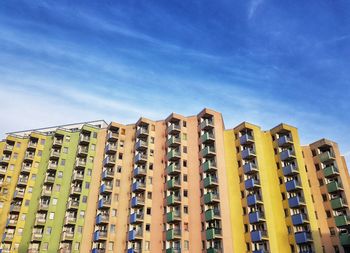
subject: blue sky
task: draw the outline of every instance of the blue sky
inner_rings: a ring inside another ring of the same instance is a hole
[[[350,77],[350,2],[345,0],[329,1],[262,0],[174,1],[131,0],[120,1],[2,1],[0,11],[0,92],[2,99],[2,116],[0,132],[5,132],[87,120],[100,119],[131,123],[136,121],[141,115],[154,119],[163,119],[173,111],[186,115],[196,114],[204,107],[212,108],[223,113],[227,129],[233,127],[243,121],[249,121],[268,129],[282,122],[298,126],[303,144],[325,137],[340,142],[342,152],[350,159]]]

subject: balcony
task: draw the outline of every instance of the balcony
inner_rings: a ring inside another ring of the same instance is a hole
[[[14,194],[13,198],[16,199],[20,198],[21,200],[24,196],[25,192],[23,191],[19,191],[17,189],[14,193]]]
[[[169,195],[168,197],[167,195],[166,201],[168,206],[173,206],[182,204],[181,203],[181,197],[179,196],[173,195]]]
[[[75,170],[73,173],[73,181],[83,181],[84,177],[84,174],[76,172]]]
[[[243,166],[244,173],[249,175],[252,174],[257,173],[259,171],[257,165],[253,163],[247,162],[249,163],[245,163]]]
[[[284,151],[280,152],[280,159],[283,161],[291,161],[295,159],[296,158],[295,153],[293,150],[285,149],[287,150],[282,150]]]
[[[337,168],[335,166],[331,165],[332,166],[328,166],[323,169],[323,173],[326,178],[330,178],[339,176],[339,172]]]
[[[131,207],[134,208],[140,207],[144,206],[145,202],[145,199],[141,197],[132,197],[131,202]]]
[[[84,160],[76,160],[75,165],[76,168],[84,169],[86,165],[86,161]]]
[[[105,224],[109,223],[109,216],[107,215],[102,214],[98,214],[96,217],[96,224]]]
[[[20,177],[18,180],[17,184],[22,186],[26,186],[28,182],[28,177],[22,178]]]
[[[202,157],[206,158],[210,158],[209,159],[215,156],[216,154],[215,147],[213,146],[208,146],[204,147],[201,151],[201,153]]]
[[[207,132],[205,132],[201,137],[201,143],[205,144],[212,143],[215,141],[215,138],[214,134]]]
[[[53,184],[55,180],[55,177],[50,175],[46,175],[45,179],[45,183],[48,183]]]
[[[249,190],[253,190],[259,188],[260,186],[260,181],[256,179],[252,178],[245,180],[245,189],[249,191]]]
[[[66,225],[75,225],[77,220],[77,218],[73,216],[67,216],[66,218],[65,216],[64,223]]]
[[[205,194],[204,197],[204,203],[207,204],[215,203],[220,202],[219,194],[217,193],[209,192]]]
[[[103,166],[108,167],[114,167],[115,165],[115,163],[116,161],[114,156],[107,156],[103,161]]]
[[[41,232],[37,231],[34,231],[32,234],[31,240],[34,241],[41,241],[43,237],[43,234],[41,230]]]
[[[148,128],[145,128],[141,127],[137,129],[136,136],[138,138],[144,138],[148,136],[149,132]]]
[[[305,201],[302,197],[296,196],[292,197],[291,196],[288,200],[289,206],[291,208],[299,208],[305,205]]]
[[[55,137],[53,141],[53,147],[61,147],[63,143],[63,139],[59,139]]]
[[[174,124],[170,124],[168,127],[168,131],[167,129],[168,134],[175,135],[179,134],[181,130],[181,129],[180,125]]]
[[[180,211],[171,211],[173,212],[168,212],[167,215],[167,219],[166,217],[167,223],[173,223],[180,222],[181,220],[181,215]]]
[[[136,143],[135,148],[137,151],[143,151],[147,149],[148,148],[148,144],[147,142],[142,140],[138,140]]]
[[[249,194],[247,197],[247,205],[251,207],[251,206],[260,205],[258,204],[262,205],[263,203],[261,196],[260,196],[256,194]]]
[[[116,154],[117,150],[117,145],[115,144],[108,143],[105,148],[105,153],[108,154]]]
[[[48,166],[48,170],[51,171],[56,171],[58,166],[56,163],[49,163]]]
[[[299,173],[298,168],[296,165],[290,164],[284,167],[283,168],[283,172],[284,176],[293,176]]]
[[[295,214],[291,216],[293,225],[295,226],[299,226],[309,222],[307,215],[304,213],[297,213],[299,214]]]
[[[39,225],[44,226],[46,222],[46,216],[44,215],[39,215],[41,216],[37,216],[35,221],[35,225]]]
[[[179,137],[171,136],[167,141],[167,146],[169,147],[173,147],[175,148],[181,145],[181,139]]]
[[[85,135],[81,134],[79,140],[80,143],[83,144],[88,144],[90,141],[90,136],[89,135]]]
[[[262,212],[258,211],[254,212],[249,213],[249,222],[252,224],[260,223],[265,221],[265,216]]]
[[[208,160],[201,165],[201,166],[204,173],[206,173],[215,172],[217,169],[216,163],[217,162]]]
[[[11,227],[16,227],[18,219],[18,217],[13,217],[9,219],[6,225],[6,226]]]
[[[333,181],[327,184],[327,189],[329,193],[335,193],[343,190],[343,188],[341,182]]]
[[[205,119],[201,122],[200,126],[202,130],[210,130],[214,128],[214,121],[211,119]]]
[[[250,160],[255,158],[256,157],[256,153],[254,149],[248,148],[244,149],[241,152],[242,159],[246,160]]]
[[[320,162],[325,163],[330,163],[334,161],[335,159],[335,154],[333,152],[327,151],[325,152],[324,152],[320,154],[319,155]]]
[[[28,143],[27,149],[31,150],[35,150],[38,144],[39,143],[31,141],[29,142]]]
[[[304,232],[296,232],[295,234],[295,238],[296,244],[306,244],[312,242],[312,237],[310,232],[302,231]]]
[[[293,179],[294,180],[287,181],[285,184],[287,192],[292,192],[297,191],[302,189],[302,186],[301,185],[297,180]]]
[[[285,136],[281,136],[278,140],[278,146],[281,147],[287,147],[293,145],[293,141],[292,138],[286,135]]]
[[[181,230],[178,228],[174,228],[172,229],[168,229],[166,233],[166,239],[167,241],[180,240],[181,238]]]
[[[5,231],[4,235],[3,236],[3,241],[9,242],[13,242],[12,241],[14,237],[14,234],[13,233],[9,233]]]
[[[166,249],[166,253],[181,253],[181,249],[178,245],[178,247],[174,247],[168,248]]]
[[[215,239],[223,237],[222,236],[222,229],[220,228],[207,228],[206,231],[206,240],[211,240]]]
[[[115,132],[109,131],[107,135],[107,140],[110,141],[114,142],[118,140],[118,138],[119,134]]]
[[[78,156],[86,157],[88,154],[88,148],[87,147],[79,146],[78,151]]]
[[[68,210],[77,209],[79,208],[79,201],[69,200],[67,206],[67,208]]]
[[[44,187],[42,190],[42,196],[45,196],[50,197],[52,193],[52,188],[48,188]]]
[[[254,143],[254,137],[252,135],[248,134],[245,134],[241,136],[240,139],[240,145],[250,145]]]
[[[14,146],[9,144],[6,144],[4,148],[3,153],[9,154],[13,152],[12,151],[14,147]]]
[[[350,216],[344,215],[345,214],[337,216],[335,218],[335,223],[337,227],[342,227],[349,226],[350,224]]]
[[[342,197],[337,197],[339,198],[332,199],[331,202],[331,206],[333,210],[344,209],[342,208],[347,208],[347,204],[346,203],[343,199]]]
[[[130,230],[128,234],[128,239],[129,241],[142,240],[143,236],[143,233],[142,229],[138,229],[136,230]]]
[[[167,183],[167,189],[170,190],[177,189],[181,188],[181,181],[178,179],[173,179],[175,178],[168,180]]]
[[[105,169],[102,173],[102,180],[112,180],[114,177],[114,171],[112,170]]]
[[[203,181],[204,188],[213,188],[218,186],[218,181],[217,177],[209,175],[208,177],[207,175],[206,179],[205,177]]]
[[[139,193],[137,192],[142,192],[146,190],[146,186],[145,183],[140,182],[136,181],[138,182],[134,182],[132,185],[132,192]]]
[[[103,209],[110,208],[111,203],[111,199],[103,199],[103,198],[99,200],[98,203],[98,209]]]
[[[39,210],[47,211],[49,208],[49,202],[41,202],[39,205]]]
[[[7,167],[5,166],[1,166],[0,169],[0,173],[1,175],[5,175],[7,170]]]
[[[70,195],[80,195],[82,193],[82,189],[81,186],[72,186],[70,190]]]
[[[133,175],[135,178],[139,178],[144,177],[147,175],[147,170],[143,167],[136,167],[133,171]]]
[[[216,219],[220,219],[220,210],[217,208],[213,208],[215,209],[209,209],[205,211],[205,220],[207,221],[211,221]]]
[[[142,223],[144,218],[144,214],[142,213],[132,213],[130,216],[130,224],[137,224]]]
[[[50,159],[58,160],[60,156],[60,151],[52,150],[50,153]]]
[[[141,153],[137,153],[134,159],[135,164],[145,164],[147,161],[147,154]]]
[[[350,245],[350,234],[348,233],[342,233],[338,235],[340,236],[339,237],[341,245],[345,247],[349,247]]]
[[[128,253],[141,253],[142,251],[141,246],[138,248],[129,248],[127,252]]]
[[[167,166],[167,174],[170,175],[176,175],[181,173],[181,167],[180,165],[175,163],[171,163],[171,164]]]
[[[26,153],[24,159],[25,161],[29,161],[29,162],[33,160],[34,158],[34,153]],[[8,160],[9,162],[9,158],[8,156]],[[5,156],[4,159],[6,158]]]
[[[175,161],[180,159],[181,157],[181,153],[178,151],[173,149],[171,150],[167,153],[167,157],[168,161]]]
[[[263,240],[268,240],[267,231],[263,230],[253,230],[252,232],[251,230],[250,236],[251,234],[251,239],[253,243],[258,242],[265,241]]]
[[[101,185],[100,190],[100,194],[103,195],[111,194],[113,190],[113,184],[108,184],[108,185],[104,183],[104,184]]]
[[[23,165],[22,164],[21,172],[29,174],[31,170],[31,166]]]
[[[94,241],[106,241],[107,239],[107,231],[95,231],[94,234]]]

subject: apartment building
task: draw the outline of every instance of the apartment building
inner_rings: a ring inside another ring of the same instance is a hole
[[[11,133],[0,144],[0,232],[2,236],[1,252],[69,252],[117,253],[162,252],[169,253],[192,252],[224,253],[233,252],[274,253],[349,252],[349,173],[336,143],[324,139],[307,146],[301,146],[296,128],[283,123],[266,132],[254,124],[244,122],[231,129],[225,129],[221,113],[205,108],[198,115],[184,116],[173,113],[163,120],[140,119],[134,124],[107,123],[103,121],[96,121]]]

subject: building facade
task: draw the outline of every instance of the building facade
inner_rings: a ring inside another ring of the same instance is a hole
[[[196,115],[187,117],[174,113],[165,119],[156,121],[141,117],[135,124],[107,123],[103,121],[98,121],[10,133],[0,144],[0,232],[3,236],[0,252],[72,252],[115,253],[164,252],[168,253],[191,252],[225,253],[232,252],[277,253],[350,252],[350,214],[348,204],[350,200],[349,175],[345,162],[336,143],[324,139],[306,146],[301,146],[296,128],[283,123],[268,131],[261,130],[258,126],[245,122],[231,129],[225,129],[222,114],[209,109],[205,109]]]

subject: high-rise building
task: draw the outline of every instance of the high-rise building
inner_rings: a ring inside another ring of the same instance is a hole
[[[307,146],[301,146],[296,128],[283,123],[268,131],[264,131],[258,126],[245,122],[232,129],[225,129],[221,114],[209,109],[204,109],[197,115],[186,117],[174,113],[165,119],[157,121],[141,118],[134,124],[107,123],[103,121],[97,121],[9,133],[4,141],[0,142],[0,232],[3,236],[0,252],[57,252],[92,253],[123,252],[131,253],[148,252],[183,253],[188,252],[229,253],[234,252],[273,253],[350,252],[350,213],[348,204],[350,200],[349,175],[344,158],[340,154],[337,144],[327,140],[321,140]]]

